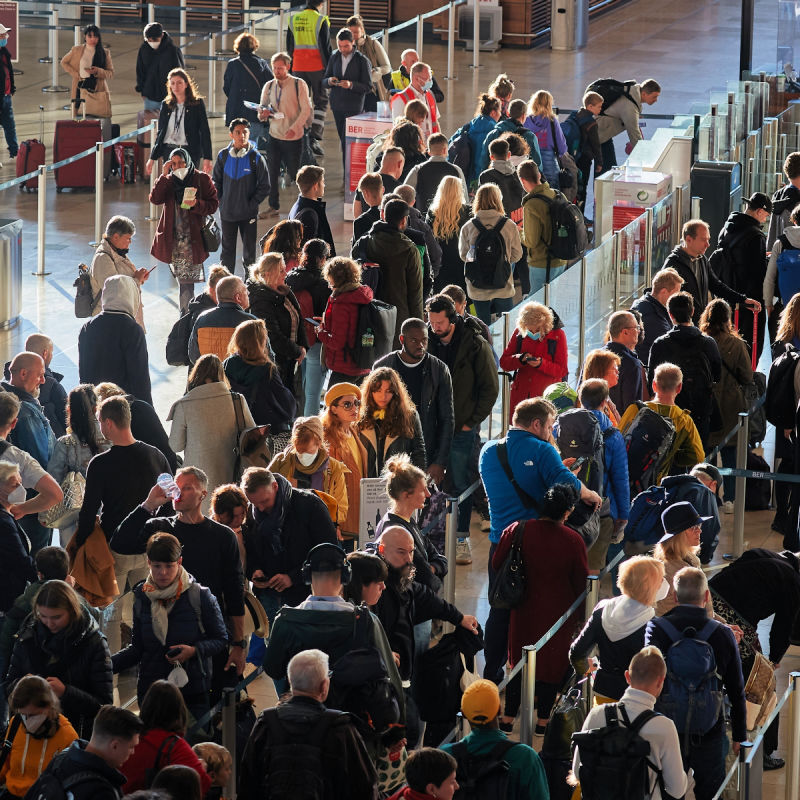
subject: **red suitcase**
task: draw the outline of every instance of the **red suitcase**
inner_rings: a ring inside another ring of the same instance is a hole
[[[43,129],[43,106],[40,106],[40,138],[27,140],[20,143],[16,160],[16,178],[37,170],[46,160],[46,149],[43,143],[44,136]],[[26,190],[31,191],[38,189],[38,177],[28,180],[20,185],[20,191]]]
[[[87,119],[85,120],[61,120],[56,122],[53,151],[54,163],[93,147],[98,142],[104,140],[100,119]],[[59,193],[66,188],[95,188],[95,156],[88,156],[55,170],[56,187]]]

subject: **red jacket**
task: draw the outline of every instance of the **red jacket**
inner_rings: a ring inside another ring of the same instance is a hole
[[[323,317],[322,328],[318,334],[318,338],[323,344],[324,362],[328,369],[355,377],[368,374],[370,370],[357,368],[344,349],[355,345],[359,307],[373,301],[373,292],[368,286],[360,285],[356,287],[339,293],[335,291],[329,299]]]
[[[163,263],[170,263],[172,258],[175,218],[175,200],[173,192],[173,182],[171,178],[161,175],[156,182],[150,195],[150,203],[163,206],[150,254]],[[215,186],[207,174],[195,169],[193,173],[191,185],[197,188],[196,203],[190,210],[190,226],[194,264],[202,264],[209,255],[204,246],[202,236],[202,226],[206,216],[215,212],[219,205]]]
[[[392,795],[388,800],[426,800],[434,796],[423,793],[417,792],[407,786],[404,786]]]
[[[161,729],[151,729],[142,735],[133,753],[120,769],[127,779],[124,785],[126,795],[145,787],[146,771],[155,767],[160,769],[166,766],[180,764],[194,769],[200,777],[202,797],[206,795],[211,785],[211,779],[185,738],[179,736],[175,741],[165,744],[157,765],[155,764],[159,749],[166,739],[174,734]]]
[[[509,419],[513,416],[516,405],[523,399],[538,397],[542,395],[547,386],[563,380],[568,372],[568,355],[566,337],[563,329],[551,330],[544,338],[536,341],[515,329],[500,359],[500,366],[504,371],[516,373],[511,386]],[[530,353],[534,358],[542,357],[541,366],[520,365],[518,353]],[[549,342],[555,342],[555,354],[551,355],[553,347]]]

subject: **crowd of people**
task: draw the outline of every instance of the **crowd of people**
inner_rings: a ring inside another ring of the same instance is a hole
[[[577,782],[588,800],[596,785],[615,786],[601,743],[619,719],[650,745],[642,796],[713,798],[725,775],[725,756],[748,738],[744,685],[752,670],[777,664],[800,633],[798,492],[779,489],[774,528],[784,536],[784,552],[755,548],[709,579],[704,571],[714,557],[723,515],[733,513],[734,482],[717,468],[735,466],[735,448],[724,438],[752,397],[754,369],[769,334],[774,356],[789,362],[789,418],[775,433],[780,470],[795,473],[799,460],[794,412],[799,396],[800,300],[790,267],[800,228],[800,152],[785,161],[786,186],[772,198],[756,191],[728,220],[712,253],[709,224],[693,218],[641,297],[607,319],[606,345],[587,354],[576,375],[569,376],[567,339],[557,310],[528,298],[571,265],[553,255],[550,211],[568,189],[564,156],[576,164],[572,200],[581,205],[591,176],[616,164],[613,137],[624,129],[635,146],[642,107],[659,99],[659,83],[598,81],[587,88],[580,111],[561,126],[545,89],[523,102],[503,74],[480,97],[474,118],[447,140],[437,104],[444,98],[430,68],[409,48],[396,71],[357,15],[333,36],[317,0],[289,19],[286,49],[265,62],[249,32],[238,37],[224,79],[229,145],[214,155],[205,107],[179,49],[158,22],[147,25],[137,61],[136,88],[160,124],[145,170],[160,169],[149,199],[162,209],[151,250],[178,282],[180,315],[165,343],[169,365],[189,368],[185,393],[171,404],[169,434],[153,406],[142,288],[150,273],[128,257],[135,226],[126,216],[112,216],[90,267],[93,308],[78,337],[79,385],[67,391],[50,367],[57,344],[39,332],[7,363],[0,393],[0,550],[5,554],[0,651],[6,737],[0,777],[9,798],[101,797],[220,798],[235,763],[240,797],[452,798],[461,782],[487,798],[561,798]],[[575,676],[593,670],[594,701],[567,766],[510,739],[522,701],[522,679],[503,677],[583,592],[587,581],[624,551],[609,596],[585,620],[577,610],[537,654],[534,736],[546,736],[556,700]],[[369,170],[359,180],[349,254],[338,254],[326,213],[322,137],[329,102],[343,147],[345,118],[387,102],[395,125],[371,147]],[[510,561],[526,575],[515,601],[493,601],[485,623],[443,599],[443,578],[473,561],[470,534],[482,528],[489,538],[489,598],[506,592]],[[246,703],[235,753],[214,742],[213,708],[250,659],[272,679],[281,701],[256,717]],[[111,55],[92,25],[62,62],[90,116],[110,117]],[[443,554],[443,498],[462,495],[479,476],[482,487],[459,502],[455,565]],[[508,435],[482,442],[481,431],[508,376]],[[378,520],[362,520],[362,479],[382,479],[388,504]],[[713,666],[687,700],[679,645]],[[134,670],[139,714],[113,705],[116,676]],[[523,297],[509,342],[493,342],[488,325]],[[209,266],[208,216],[220,210],[220,263]],[[780,769],[776,718],[765,735],[764,769]],[[296,182],[299,194],[286,219],[280,219],[280,181]],[[439,746],[460,711],[472,729],[463,739]],[[391,308],[384,351],[375,352],[376,314]],[[261,612],[269,632],[259,652],[248,622]],[[767,661],[755,628],[774,613]],[[483,678],[467,664],[483,650]],[[257,243],[257,220],[275,223]],[[128,599],[131,624],[122,624],[122,594]],[[235,273],[239,237],[244,278]]]

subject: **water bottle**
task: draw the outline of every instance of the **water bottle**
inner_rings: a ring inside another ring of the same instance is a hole
[[[469,249],[466,260],[469,262],[474,262],[476,257],[476,249],[474,243]]]
[[[163,473],[158,476],[157,481],[158,486],[162,489],[169,500],[178,500],[181,492],[174,479],[169,473]]]

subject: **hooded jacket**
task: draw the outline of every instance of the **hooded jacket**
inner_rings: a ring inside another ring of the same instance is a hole
[[[727,219],[719,235],[717,246],[727,248],[731,262],[731,276],[722,276],[735,291],[740,291],[748,297],[760,299],[767,266],[766,247],[766,237],[758,220],[749,214],[742,212],[732,212]]]
[[[550,199],[555,196],[555,192],[545,180],[538,185],[534,186],[533,190],[522,198],[523,210],[523,224],[521,234],[521,240],[527,251],[528,266],[536,268],[546,268],[548,259],[547,252],[552,236],[551,221],[548,201],[536,198],[540,194]],[[566,261],[558,259],[550,259],[550,268],[556,268],[566,265]]]
[[[472,154],[470,163],[470,167],[466,178],[469,185],[473,184],[478,178],[481,171],[482,159],[482,148],[486,137],[496,128],[497,122],[490,116],[482,114],[472,119],[467,130],[467,134],[470,141]],[[454,135],[458,136],[458,132]]]
[[[246,399],[251,414],[257,425],[270,425],[270,432],[274,434],[290,431],[296,410],[296,402],[291,392],[284,384],[278,368],[267,364],[259,365],[249,364],[237,353],[225,359],[223,363],[224,370],[233,390],[241,393]]]
[[[154,49],[145,41],[141,44],[137,55],[135,91],[149,100],[160,102],[164,99],[168,73],[174,68],[185,66],[181,50],[165,30],[158,47]]]
[[[287,574],[293,583],[281,593],[274,590],[261,590],[280,599],[284,605],[295,606],[308,596],[308,589],[301,575],[301,568],[311,548],[325,542],[335,544],[337,540],[334,526],[324,502],[310,491],[294,489],[286,478],[277,473],[274,477],[278,485],[275,506],[270,512],[262,512],[253,507],[254,523],[244,535],[246,555],[246,578],[251,579],[254,571],[261,570],[267,579],[279,573]]]
[[[62,711],[80,736],[87,738],[91,733],[93,721],[101,705],[113,703],[112,668],[108,645],[96,621],[84,609],[73,630],[68,628],[53,634],[31,614],[19,631],[12,653],[5,684],[6,690],[9,695],[20,678],[29,674],[59,678],[67,688],[60,699]]]
[[[249,140],[241,150],[235,149],[232,143],[218,152],[214,166],[212,179],[216,188],[221,219],[231,221],[244,221],[257,218],[259,205],[268,196],[270,189],[270,181],[265,159]]]
[[[550,150],[559,156],[567,152],[567,144],[562,130],[557,118],[550,118],[539,115],[528,115],[523,124],[525,128],[531,131],[536,135],[539,145],[540,152]],[[553,139],[553,131],[555,131],[555,142]]]
[[[631,404],[642,399],[642,383],[643,365],[637,356],[636,352],[619,342],[610,341],[605,344],[605,349],[617,355],[620,359],[618,384],[609,390],[609,397],[621,413]]]
[[[335,246],[330,226],[326,212],[326,202],[321,199],[306,198],[300,194],[289,212],[288,219],[297,220],[301,222],[303,226],[302,244],[313,238],[321,238],[329,245],[331,258],[336,255]]]
[[[125,275],[113,275],[106,280],[102,292],[102,313],[86,322],[79,333],[78,342],[79,377],[81,382],[95,384],[105,381],[113,382],[135,397],[152,405],[151,386],[147,345],[143,329],[136,321],[140,300],[139,286],[132,277]]]
[[[773,249],[776,241],[790,223],[790,216],[792,211],[800,202],[800,189],[789,183],[775,192],[772,197],[773,208],[766,240],[766,245],[768,252]]]
[[[105,236],[96,250],[90,268],[91,289],[94,295],[101,295],[105,280],[112,275],[119,274],[134,277],[136,271],[136,267],[127,255],[119,255],[108,240]],[[139,309],[134,317],[144,330],[143,313],[143,307],[140,288],[140,294]],[[101,303],[96,303],[92,311],[93,316],[98,315],[102,309]]]
[[[648,287],[642,296],[631,305],[631,310],[636,311],[641,315],[644,332],[644,336],[641,342],[636,346],[636,352],[643,366],[648,363],[650,350],[655,339],[668,332],[674,326],[669,314],[667,308],[652,295],[650,287]]]
[[[593,648],[597,647],[600,666],[594,676],[594,692],[618,701],[627,688],[625,673],[633,656],[643,648],[647,622],[654,616],[654,608],[642,604],[627,595],[623,595],[600,601],[570,648],[569,659],[579,672],[585,672],[586,661]]]
[[[521,222],[522,218],[521,205],[525,192],[514,167],[511,161],[507,159],[498,159],[491,161],[488,167],[481,172],[479,178],[479,184],[493,183],[497,185],[501,192],[504,211],[516,222]]]
[[[763,284],[763,297],[767,306],[772,308],[775,298],[781,296],[778,278],[777,261],[783,250],[783,244],[777,237],[773,244]],[[800,226],[788,225],[782,229],[782,233],[793,247],[800,248]],[[792,287],[787,294],[794,289],[794,293],[800,290],[800,275],[788,277],[784,284]],[[792,295],[783,302],[788,302]],[[773,213],[773,219],[777,216]]]
[[[316,269],[309,265],[295,267],[287,274],[285,280],[297,299],[301,309],[303,317],[321,317],[326,309],[328,299],[331,294],[330,286],[323,277],[320,269]],[[303,322],[309,347],[318,341],[314,328],[309,323]]]
[[[624,131],[626,132],[630,143],[635,145],[643,137],[639,125],[639,118],[642,110],[641,91],[641,84],[635,84],[630,87],[628,96],[620,97],[598,116],[597,123],[599,139],[601,143],[608,141]]]
[[[542,163],[538,139],[534,132],[515,120],[509,119],[505,119],[498,122],[496,126],[488,133],[483,143],[482,148],[481,170],[485,170],[489,165],[490,160],[488,148],[492,141],[499,137],[506,132],[516,133],[527,143],[530,150],[528,157],[536,163],[539,168]]]
[[[600,425],[600,430],[604,433],[611,430],[616,431],[604,437],[604,471],[603,496],[609,498],[610,504],[610,512],[613,519],[627,519],[631,504],[627,454],[623,437],[617,431],[606,414],[596,409],[591,412],[597,419]]]

